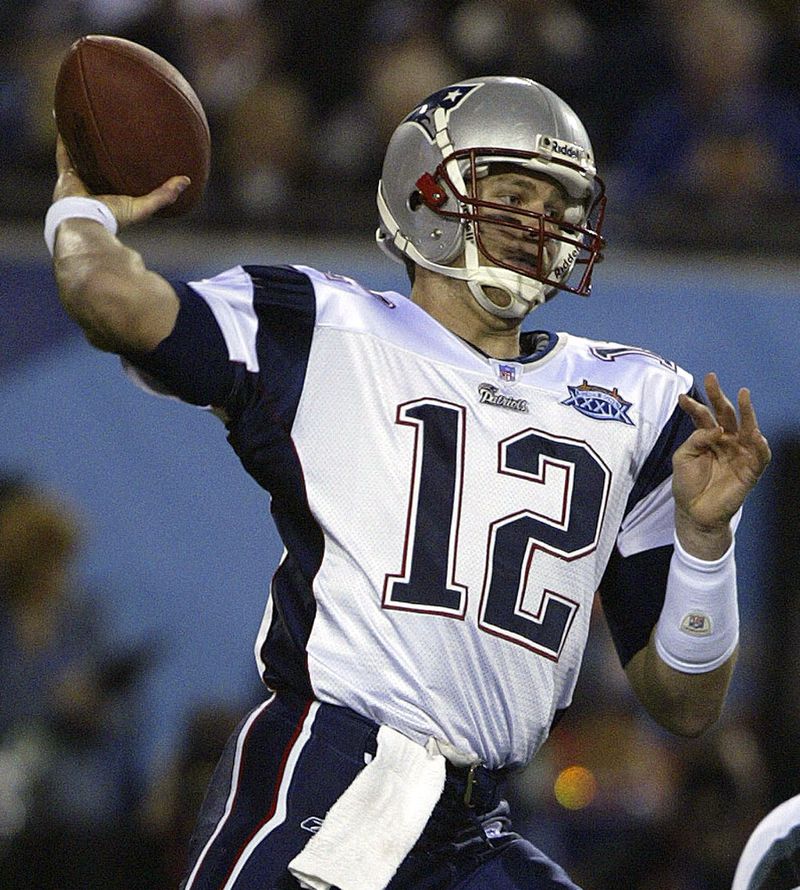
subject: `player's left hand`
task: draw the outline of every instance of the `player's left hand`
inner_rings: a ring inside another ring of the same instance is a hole
[[[738,394],[738,412],[723,391],[715,373],[708,373],[703,381],[711,408],[683,394],[679,398],[680,407],[690,415],[696,428],[689,438],[678,448],[673,457],[673,493],[676,505],[676,527],[689,523],[702,532],[711,533],[725,529],[763,473],[771,458],[769,443],[759,429],[749,390],[743,387]]]

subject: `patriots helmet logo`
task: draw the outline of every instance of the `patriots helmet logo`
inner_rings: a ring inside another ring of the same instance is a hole
[[[434,113],[437,109],[442,108],[448,112],[459,105],[465,97],[480,88],[482,83],[465,85],[456,85],[437,91],[425,100],[404,119],[403,123],[409,122],[418,124],[428,135],[432,142],[435,138],[436,131],[433,119]]]

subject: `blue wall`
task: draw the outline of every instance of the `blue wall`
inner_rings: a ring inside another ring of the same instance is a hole
[[[252,695],[256,680],[252,648],[268,589],[269,575],[282,550],[268,518],[268,499],[244,473],[225,442],[223,425],[203,411],[143,394],[124,378],[115,357],[96,352],[82,341],[58,307],[48,265],[37,258],[26,262],[0,261],[0,388],[0,469],[19,469],[73,500],[85,513],[90,534],[79,568],[82,577],[102,598],[113,637],[123,645],[153,633],[169,644],[150,676],[141,745],[146,763],[169,753],[180,736],[186,716],[197,703],[222,699],[236,703]],[[773,441],[800,430],[800,354],[800,290],[796,268],[767,273],[711,261],[691,264],[620,257],[600,268],[595,293],[588,301],[565,294],[536,312],[531,320],[537,326],[645,346],[672,359],[699,375],[714,368],[730,394],[743,384],[752,388],[762,427]],[[304,261],[354,275],[372,286],[405,288],[401,269],[367,253],[293,247],[264,249],[261,261]],[[762,566],[768,557],[767,543],[758,532],[770,507],[757,491],[739,534],[740,576],[744,615],[757,613]],[[189,275],[214,271],[231,263],[221,256],[189,269]]]

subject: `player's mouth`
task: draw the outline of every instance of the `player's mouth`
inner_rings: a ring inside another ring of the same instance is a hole
[[[540,274],[541,270],[537,253],[526,251],[517,251],[515,252],[507,252],[503,258],[507,264],[528,273]],[[546,256],[542,265],[547,266]]]
[[[537,235],[531,230],[516,230],[512,232],[500,225],[495,226],[490,223],[484,225],[482,233],[483,250],[490,262],[512,268],[526,275],[544,276],[552,266],[557,247],[550,238],[544,238],[544,246],[540,249]],[[496,221],[502,224],[503,218],[498,216],[492,218],[492,222]]]
[[[552,259],[546,245],[541,254],[537,245],[530,244],[530,242],[523,243],[519,242],[512,245],[499,246],[487,245],[490,261],[499,265],[507,267],[526,275],[537,277],[546,275],[548,270],[552,267]]]

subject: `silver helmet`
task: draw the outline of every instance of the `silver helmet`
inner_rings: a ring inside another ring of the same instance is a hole
[[[394,131],[385,155],[377,199],[380,222],[376,235],[379,244],[394,260],[410,261],[446,276],[466,280],[475,299],[487,310],[500,317],[521,318],[560,289],[586,296],[591,290],[591,275],[604,243],[600,233],[605,204],[604,185],[596,173],[593,151],[586,131],[574,111],[551,90],[529,79],[512,77],[480,77],[460,82],[436,92],[412,111]],[[543,214],[516,208],[510,217],[507,207],[478,197],[478,181],[490,172],[493,164],[512,164],[557,182],[566,198],[566,211],[557,222]],[[525,261],[498,257],[486,243],[485,224],[516,229],[529,247]],[[487,297],[484,287],[499,288],[509,296],[508,305],[501,307]],[[581,279],[568,283],[576,266],[582,267]]]

